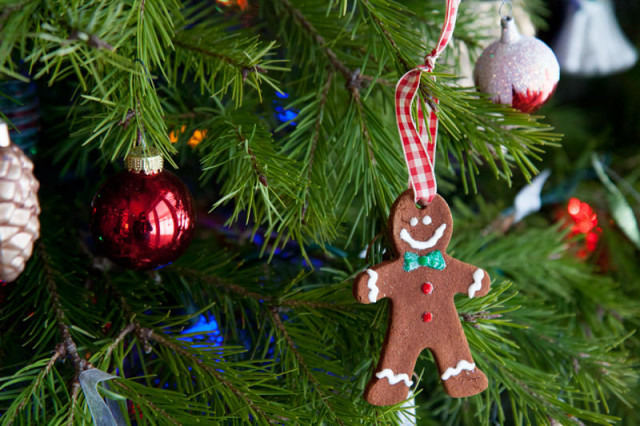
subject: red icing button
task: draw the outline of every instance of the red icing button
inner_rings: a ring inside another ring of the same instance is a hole
[[[431,294],[433,290],[433,285],[430,283],[424,283],[422,286],[422,292],[425,294]]]
[[[424,313],[422,317],[423,322],[428,322],[432,321],[432,317],[433,317],[431,313],[429,312],[425,313]]]

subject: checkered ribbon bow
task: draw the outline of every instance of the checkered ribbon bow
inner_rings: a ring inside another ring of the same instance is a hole
[[[409,71],[401,77],[397,84],[395,94],[395,104],[397,124],[409,173],[410,183],[414,190],[415,202],[424,205],[430,203],[438,192],[434,170],[435,166],[435,155],[438,121],[435,111],[430,108],[427,127],[422,109],[421,101],[417,103],[417,110],[418,128],[412,114],[412,106],[420,85],[420,79],[423,72],[431,73],[435,65],[435,61],[446,47],[453,33],[460,0],[447,0],[446,6],[445,21],[437,46],[425,59],[425,64]],[[437,104],[438,100],[433,97],[433,102]]]

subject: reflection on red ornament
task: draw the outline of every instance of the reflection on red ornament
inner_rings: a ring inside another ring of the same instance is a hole
[[[216,3],[228,7],[235,6],[244,11],[248,8],[249,4],[248,5],[248,0],[216,0]]]
[[[585,234],[585,243],[583,247],[578,250],[577,255],[580,258],[586,258],[589,254],[595,250],[601,234],[603,230],[597,226],[598,222],[597,215],[589,205],[576,198],[571,198],[566,209],[572,222],[570,236],[573,237],[581,234]]]
[[[178,177],[167,171],[163,170],[151,175],[124,170],[106,181],[95,195],[92,203],[91,226],[96,244],[100,251],[113,261],[121,266],[137,270],[147,270],[164,266],[172,262],[186,250],[193,236],[195,224],[195,216],[192,198],[188,190]]]

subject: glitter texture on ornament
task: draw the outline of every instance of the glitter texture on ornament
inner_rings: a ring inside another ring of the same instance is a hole
[[[514,20],[510,17],[504,17],[501,22],[502,28],[502,34],[501,39],[489,45],[478,59],[474,72],[474,80],[480,91],[489,94],[492,101],[497,103],[509,105],[523,112],[533,112],[540,108],[551,96],[554,92],[560,77],[560,71],[558,62],[552,50],[543,42],[536,38],[522,36],[518,31]]]

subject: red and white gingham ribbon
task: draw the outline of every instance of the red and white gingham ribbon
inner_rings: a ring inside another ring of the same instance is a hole
[[[431,73],[437,59],[446,47],[453,33],[459,4],[461,0],[447,0],[445,18],[445,22],[437,46],[425,59],[425,65],[420,66],[404,74],[397,83],[395,94],[395,104],[397,124],[409,173],[410,183],[413,188],[416,203],[425,205],[431,202],[437,193],[437,185],[434,171],[435,165],[435,154],[438,124],[438,120],[435,112],[432,108],[429,113],[428,133],[420,101],[417,105],[418,128],[411,112],[413,103],[420,85],[420,79],[423,72]],[[433,101],[437,104],[438,100],[433,97]]]

